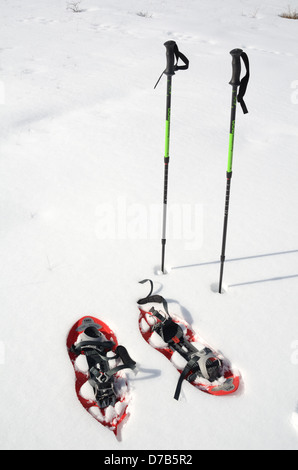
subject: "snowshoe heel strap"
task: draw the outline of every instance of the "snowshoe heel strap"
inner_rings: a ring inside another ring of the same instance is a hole
[[[198,350],[198,354],[194,354],[188,362],[183,370],[180,375],[177,385],[174,397],[178,401],[180,394],[183,380],[185,379],[190,381],[194,380],[198,375],[212,382],[219,377],[220,360],[215,357],[213,353],[211,351],[202,355]],[[191,372],[191,374],[188,378],[188,376]]]
[[[200,357],[198,363],[201,372],[204,378],[205,378],[211,381],[215,380],[218,376],[218,370],[220,363],[220,362],[216,357],[215,359],[214,353],[210,352],[209,353]]]

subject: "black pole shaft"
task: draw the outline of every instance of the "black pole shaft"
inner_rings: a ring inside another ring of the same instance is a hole
[[[230,121],[230,136],[229,151],[228,166],[226,176],[227,180],[226,185],[226,193],[225,200],[224,219],[223,232],[222,243],[222,247],[220,261],[221,262],[220,269],[219,289],[219,293],[223,292],[222,291],[222,286],[224,266],[225,260],[226,244],[228,223],[229,210],[230,198],[231,182],[232,174],[232,165],[233,155],[234,141],[235,125],[236,115],[237,95],[238,85],[233,85],[232,92],[231,114]]]
[[[165,273],[165,258],[166,236],[167,214],[168,183],[169,155],[170,132],[171,110],[171,103],[172,81],[172,75],[167,75],[167,87],[166,110],[166,126],[165,145],[164,168],[164,181],[163,204],[163,216],[162,239],[162,252],[161,269],[162,273]]]

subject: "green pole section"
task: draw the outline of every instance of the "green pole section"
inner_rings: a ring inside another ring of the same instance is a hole
[[[169,108],[168,119],[166,120],[165,135],[165,158],[169,158],[169,150],[170,132],[170,110]]]
[[[235,120],[233,120],[231,126],[231,131],[229,139],[229,143],[228,162],[227,171],[228,173],[232,172],[233,155],[234,145],[235,126]],[[236,108],[236,103],[234,105]]]

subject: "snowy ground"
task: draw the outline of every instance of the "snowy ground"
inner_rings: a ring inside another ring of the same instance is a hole
[[[298,328],[297,305],[298,260],[297,59],[297,22],[277,16],[286,10],[290,0],[162,0],[82,0],[78,14],[67,8],[66,0],[2,0],[0,23],[0,120],[1,308],[0,355],[0,449],[298,449]],[[73,371],[65,347],[66,335],[75,321],[86,314],[97,316],[110,325],[142,369],[132,380],[133,398],[131,413],[120,442],[83,410],[75,395]],[[172,301],[171,311],[188,319],[209,343],[222,351],[242,373],[243,385],[235,396],[211,397],[184,383],[181,401],[172,400],[178,374],[168,361],[140,338],[136,300],[147,293],[147,287],[138,284],[139,279],[152,278],[163,295]],[[246,99],[249,112],[245,117],[238,107],[225,278],[225,292],[222,296],[213,291],[218,280],[224,203],[230,102],[231,48],[242,47],[250,57],[251,77]],[[171,271],[166,277],[157,275],[160,261],[160,205],[162,201],[165,100],[165,77],[154,91],[153,87],[165,64],[165,40],[173,39],[190,61],[190,70],[177,73],[173,79],[169,196],[169,236],[166,259]]]

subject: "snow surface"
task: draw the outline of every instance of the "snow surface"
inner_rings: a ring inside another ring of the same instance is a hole
[[[284,0],[82,0],[78,14],[69,9],[65,0],[2,0],[0,22],[0,198],[1,226],[0,437],[0,449],[298,449],[297,416],[298,394],[298,328],[297,305],[298,259],[297,58],[297,22],[277,16],[295,3]],[[133,394],[131,413],[119,441],[86,412],[76,398],[73,369],[64,346],[69,329],[81,316],[91,314],[107,322],[140,366],[139,374],[130,376]],[[145,278],[152,278],[158,291],[170,301],[171,312],[183,316],[214,347],[218,348],[242,373],[242,388],[235,396],[211,397],[184,383],[181,401],[175,402],[173,395],[178,376],[172,364],[140,338],[136,300],[147,294],[147,286],[137,282]],[[238,106],[226,264],[224,276],[225,294],[216,293],[221,245],[231,92],[231,48],[242,47],[250,57],[251,79],[246,98],[249,114],[244,116]],[[170,274],[159,277],[166,78],[153,91],[153,87],[165,65],[165,41],[172,39],[190,60],[190,70],[178,72],[173,79],[169,187],[169,227],[166,259]]]

